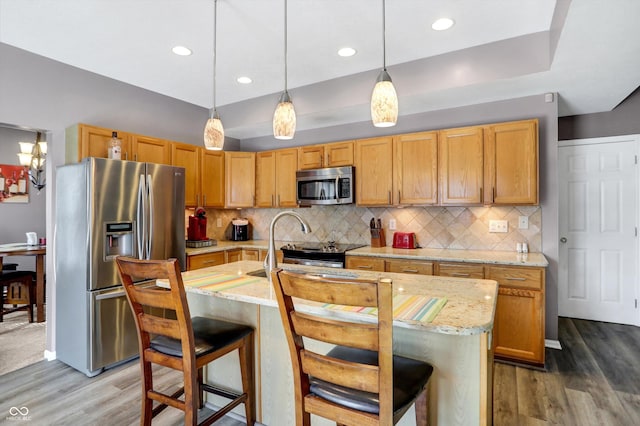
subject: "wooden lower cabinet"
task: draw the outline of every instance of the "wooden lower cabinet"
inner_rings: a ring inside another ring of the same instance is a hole
[[[346,256],[346,268],[351,269],[373,271],[385,271],[385,258],[370,257],[350,256]]]
[[[191,270],[214,266],[221,265],[226,263],[225,258],[225,251],[220,251],[216,252],[207,253],[196,255],[187,256],[187,270]]]
[[[545,353],[544,332],[545,326],[544,291],[545,277],[543,268],[534,268],[499,266],[487,266],[486,278],[496,280],[499,284],[499,292],[494,323],[493,342],[494,354],[496,358],[518,361],[522,361],[533,364],[543,366],[545,361]]]
[[[405,273],[410,274],[433,275],[434,271],[434,263],[426,261],[416,261],[406,260],[395,259],[391,260],[385,260],[385,272]]]

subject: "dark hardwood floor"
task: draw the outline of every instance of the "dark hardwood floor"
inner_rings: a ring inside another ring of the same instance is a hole
[[[606,323],[559,318],[559,337],[563,350],[546,349],[547,372],[497,363],[494,370],[494,424],[499,426],[526,425],[574,425],[615,426],[640,425],[640,328]],[[28,407],[29,425],[135,425],[139,423],[139,367],[136,360],[90,379],[58,361],[42,361],[0,377],[0,423],[16,424],[15,420],[8,420],[10,407]],[[154,425],[181,425],[182,421],[179,411],[168,408]],[[166,371],[157,379],[168,384],[178,382],[176,372]],[[243,424],[232,419],[225,420],[220,426],[238,426]]]

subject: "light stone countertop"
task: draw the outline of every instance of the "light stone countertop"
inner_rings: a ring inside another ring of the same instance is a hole
[[[427,297],[447,297],[447,303],[431,323],[419,323],[397,319],[393,322],[397,326],[450,335],[477,335],[492,330],[495,312],[498,288],[497,282],[492,280],[456,278],[433,276],[327,268],[284,264],[279,267],[299,271],[308,271],[316,273],[345,274],[351,278],[378,279],[384,277],[393,279],[394,293],[400,292]],[[188,292],[259,305],[277,307],[277,302],[272,287],[267,278],[258,278],[254,282],[227,290],[217,291],[188,286],[189,278],[197,276],[207,271],[236,275],[244,275],[248,272],[264,269],[261,261],[240,261],[181,273]],[[320,304],[306,304],[304,310],[320,312],[328,316],[337,315],[353,315],[364,318],[363,314],[323,309]],[[158,281],[159,285],[167,287],[169,282]]]
[[[390,247],[384,247],[376,248],[367,246],[356,249],[350,250],[346,252],[346,256],[362,256],[381,257],[416,260],[439,261],[445,261],[467,263],[478,263],[522,266],[543,267],[548,267],[548,262],[542,253],[518,253],[514,251],[495,251],[473,250],[431,249],[427,248],[411,249],[397,249]]]
[[[383,257],[414,260],[443,261],[470,263],[479,263],[537,267],[548,267],[548,261],[541,252],[523,254],[512,251],[457,250],[451,249],[431,249],[427,248],[413,249],[395,249],[391,247],[374,248],[369,246],[347,251],[346,256],[360,256]],[[239,248],[268,250],[268,240],[249,240],[247,241],[218,241],[216,246],[197,248],[186,248],[187,256],[209,253]],[[291,241],[276,241],[274,245],[278,248]]]

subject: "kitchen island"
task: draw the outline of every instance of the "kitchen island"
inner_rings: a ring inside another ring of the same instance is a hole
[[[441,425],[482,425],[491,423],[492,365],[491,339],[498,287],[496,281],[432,276],[419,276],[386,272],[372,272],[306,267],[298,265],[280,265],[288,269],[372,279],[387,277],[393,279],[394,295],[401,294],[429,298],[446,299],[446,304],[430,323],[404,318],[394,318],[394,353],[430,362],[435,368],[430,384],[430,423]],[[256,328],[256,393],[258,420],[265,425],[294,425],[294,404],[291,366],[285,337],[272,287],[267,279],[246,274],[262,269],[262,262],[241,261],[183,273],[191,314],[226,319],[251,325]],[[215,382],[239,389],[240,377],[236,354],[230,354],[213,364],[208,373]],[[302,309],[329,315],[357,315],[364,321],[372,319],[366,315],[325,308],[321,305],[308,304]],[[400,420],[399,425],[414,425],[413,408]],[[314,416],[312,423],[317,425],[332,424]],[[220,406],[220,402],[211,397],[208,402]]]

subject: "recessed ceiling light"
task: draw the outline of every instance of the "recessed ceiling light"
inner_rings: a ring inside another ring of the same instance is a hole
[[[172,52],[177,55],[182,56],[188,56],[192,54],[192,52],[189,48],[182,46],[176,46],[172,48]]]
[[[342,57],[348,57],[352,56],[356,54],[356,50],[350,47],[345,47],[338,50],[338,55]]]
[[[237,82],[243,84],[248,84],[252,83],[252,79],[246,76],[242,76],[237,78]]]
[[[454,25],[454,21],[452,19],[448,18],[441,18],[437,20],[432,24],[432,29],[437,31],[441,31],[446,30],[450,28]]]

